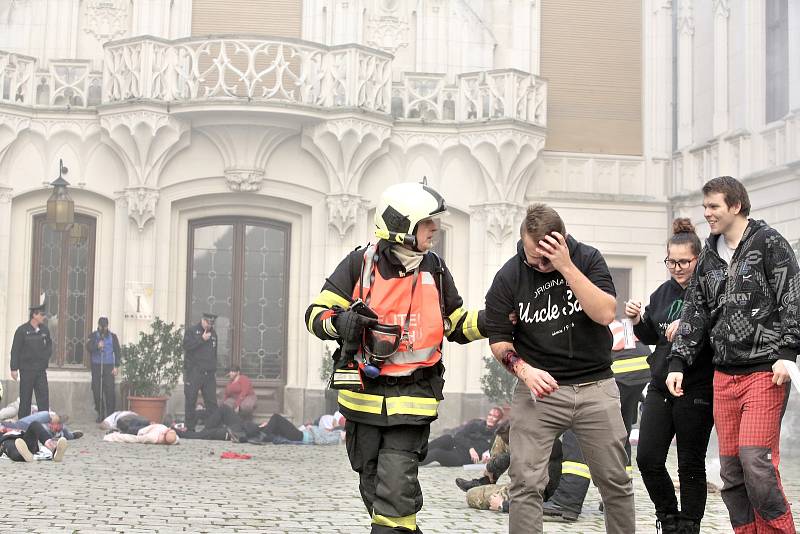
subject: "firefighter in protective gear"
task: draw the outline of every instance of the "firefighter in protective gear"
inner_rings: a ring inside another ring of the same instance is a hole
[[[417,478],[418,464],[426,455],[431,422],[436,419],[444,385],[441,349],[443,338],[463,344],[484,337],[483,312],[465,310],[451,274],[441,259],[430,250],[439,223],[433,218],[446,211],[445,201],[436,191],[424,184],[404,183],[391,186],[383,193],[375,213],[375,232],[379,243],[357,249],[346,256],[326,281],[321,292],[307,309],[305,319],[309,332],[324,340],[337,340],[341,347],[336,352],[331,387],[337,389],[340,410],[346,418],[346,445],[352,469],[359,474],[361,495],[372,521],[372,534],[419,532],[415,516],[422,506],[422,492]]]

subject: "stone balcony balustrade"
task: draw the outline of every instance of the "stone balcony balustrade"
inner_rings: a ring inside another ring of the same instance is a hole
[[[95,106],[101,102],[102,92],[103,73],[91,70],[90,60],[53,60],[42,66],[34,57],[0,51],[0,103],[6,103],[29,107],[64,108],[83,108]]]
[[[460,122],[512,119],[540,127],[546,127],[546,82],[539,77],[514,69],[502,69],[461,74],[453,82],[441,74],[393,73],[393,57],[387,53],[359,45],[326,46],[301,40],[238,36],[196,37],[173,40],[144,36],[106,43],[102,73],[90,71],[90,62],[79,60],[54,60],[43,66],[36,58],[0,51],[0,102],[30,107],[61,108],[68,107],[89,108],[99,105],[146,100],[186,104],[242,102],[314,111],[353,108],[409,122]]]

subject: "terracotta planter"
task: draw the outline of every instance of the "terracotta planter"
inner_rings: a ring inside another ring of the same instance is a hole
[[[164,419],[166,404],[169,397],[148,397],[128,396],[129,405],[129,409],[135,412],[141,416],[145,417],[153,423],[161,423]]]

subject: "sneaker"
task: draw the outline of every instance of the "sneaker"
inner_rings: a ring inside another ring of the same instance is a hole
[[[579,514],[571,510],[569,510],[552,501],[545,501],[542,506],[543,514],[544,516],[553,517],[559,517],[565,521],[573,522],[578,520]]]
[[[63,459],[66,450],[68,446],[68,442],[65,438],[61,437],[57,441],[55,449],[53,452],[53,462],[61,462]]]
[[[22,438],[17,438],[14,442],[15,447],[17,451],[24,460],[26,462],[33,462],[33,455],[25,442]]]
[[[72,434],[72,439],[74,440],[79,439],[84,436],[84,433],[83,432],[78,430],[79,431],[73,431]]]

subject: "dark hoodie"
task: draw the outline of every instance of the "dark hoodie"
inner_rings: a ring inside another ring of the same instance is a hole
[[[654,352],[648,359],[652,378],[650,387],[656,387],[663,395],[671,397],[666,385],[666,379],[668,372],[668,358],[673,344],[666,337],[666,329],[674,321],[680,319],[686,291],[678,282],[671,278],[665,282],[650,296],[650,300],[639,323],[634,326],[634,333],[644,343],[655,346]],[[713,349],[706,342],[695,365],[687,370],[683,379],[683,389],[690,390],[712,387],[713,377],[713,367],[712,363]]]
[[[585,313],[561,274],[557,271],[542,273],[527,265],[521,240],[517,245],[517,255],[506,262],[496,275],[486,297],[486,311],[487,327],[490,343],[510,342],[523,360],[534,367],[548,371],[559,384],[578,384],[612,377],[612,336],[608,327],[595,322]],[[573,263],[593,284],[606,293],[616,297],[613,282],[605,261],[599,251],[568,236],[567,243]],[[508,317],[512,311],[519,315],[516,326],[509,324]]]
[[[797,260],[789,243],[775,230],[762,221],[750,220],[728,266],[715,251],[719,235],[711,235],[701,253],[687,292],[681,318],[681,326],[672,346],[669,365],[670,371],[683,371],[700,357],[705,342],[708,338],[714,350],[713,362],[717,370],[730,374],[747,374],[759,371],[770,371],[777,358],[795,361],[800,348],[800,315],[797,308],[800,297],[800,271]]]

